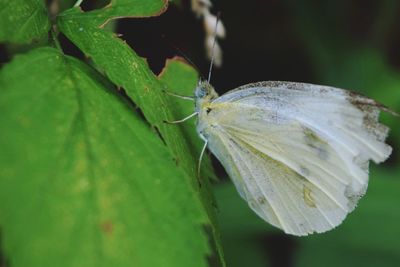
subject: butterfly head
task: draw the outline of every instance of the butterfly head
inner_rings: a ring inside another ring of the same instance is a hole
[[[196,100],[212,100],[218,97],[218,95],[212,86],[206,81],[202,81],[200,80],[198,85],[195,90],[195,96]]]
[[[196,110],[199,111],[209,103],[213,100],[218,97],[218,95],[212,86],[206,81],[202,81],[200,80],[198,85],[195,90],[195,102]]]

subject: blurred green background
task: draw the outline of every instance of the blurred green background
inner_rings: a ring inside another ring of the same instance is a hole
[[[221,18],[227,30],[227,37],[222,43],[224,62],[222,68],[214,70],[212,80],[214,87],[221,93],[247,83],[265,80],[279,80],[296,81],[328,85],[352,90],[373,98],[399,112],[400,106],[400,1],[391,0],[381,1],[353,1],[255,0],[239,1],[222,0],[214,2],[214,13],[221,11]],[[387,142],[395,149],[389,161],[377,166],[372,163],[369,188],[365,197],[361,200],[357,209],[337,228],[327,233],[300,238],[285,235],[280,231],[271,227],[256,216],[240,198],[219,163],[215,160],[215,167],[222,181],[214,186],[218,203],[220,223],[227,264],[234,267],[245,266],[259,267],[266,266],[400,266],[400,119],[384,113],[381,120],[391,127],[391,132]],[[188,1],[181,1],[180,8],[172,6],[166,14],[149,22],[123,20],[119,25],[118,29],[138,52],[148,58],[155,72],[163,67],[163,57],[183,54],[197,64],[203,77],[207,75],[208,63],[204,58],[202,24],[190,15]],[[177,52],[176,46],[183,52]]]
[[[227,32],[227,37],[222,43],[224,62],[222,68],[214,70],[212,81],[219,94],[247,83],[265,80],[281,80],[305,82],[334,86],[359,92],[382,103],[400,113],[400,0],[369,1],[339,0],[334,1],[298,0],[249,0],[245,1],[213,0],[215,13],[219,11]],[[222,237],[228,266],[273,266],[400,266],[400,119],[383,113],[382,121],[392,129],[387,142],[395,149],[389,161],[378,166],[371,164],[370,184],[366,196],[361,200],[357,209],[337,228],[325,234],[299,238],[286,235],[259,219],[240,198],[219,163],[214,159],[215,168],[221,180],[215,186]],[[190,11],[190,0],[180,0],[178,5],[171,5],[167,12],[161,16],[149,19],[122,19],[116,24],[116,29],[136,52],[146,58],[154,71],[159,72],[162,68],[166,58],[178,55],[185,55],[198,66],[200,72],[203,76],[207,75],[208,66],[203,45],[204,35],[201,23]],[[0,62],[8,62],[13,51],[19,51],[20,47],[4,47],[0,48]],[[64,38],[63,47],[68,54],[83,58],[79,50]],[[94,8],[93,1],[86,1],[83,5],[84,9]]]

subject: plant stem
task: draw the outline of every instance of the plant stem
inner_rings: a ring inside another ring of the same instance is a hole
[[[59,41],[57,37],[57,35],[54,29],[51,30],[51,35],[53,42],[54,46],[61,52],[63,52],[62,48]]]

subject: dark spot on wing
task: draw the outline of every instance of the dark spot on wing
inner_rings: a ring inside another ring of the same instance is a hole
[[[310,175],[310,171],[307,167],[303,166],[300,166],[300,174],[303,176],[308,176]]]
[[[213,110],[211,108],[207,107],[206,109],[206,113],[208,114]]]
[[[377,140],[383,142],[387,135],[388,131],[387,127],[379,123],[379,113],[381,110],[389,113],[398,117],[398,113],[392,111],[382,104],[377,102],[374,100],[361,95],[350,91],[346,91],[348,96],[347,99],[353,106],[362,111],[363,115],[363,125],[367,131],[375,136]]]
[[[378,109],[386,112],[396,116],[399,116],[399,114],[389,109],[389,108],[382,104],[374,100],[362,95],[361,94],[350,91],[345,91],[347,94],[347,99],[351,104],[359,109],[364,112],[368,113],[376,109]]]
[[[308,128],[303,128],[304,138],[305,143],[317,153],[319,158],[323,160],[326,160],[329,156],[328,150],[328,146],[327,142],[322,139],[312,130]]]
[[[254,201],[249,201],[249,206],[253,208],[256,208],[257,207]]]
[[[263,196],[259,197],[258,196],[257,200],[260,205],[262,205],[266,202],[266,198]]]
[[[314,199],[312,195],[312,190],[306,186],[304,184],[303,189],[303,196],[304,202],[305,202],[307,206],[314,208],[316,207],[316,204]]]

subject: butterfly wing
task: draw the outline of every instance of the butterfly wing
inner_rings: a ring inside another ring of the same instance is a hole
[[[349,212],[353,210],[359,199],[366,191],[368,180],[368,164],[371,159],[378,163],[386,159],[391,154],[391,148],[384,143],[389,128],[378,123],[379,112],[382,107],[372,100],[340,89],[307,84],[283,82],[265,82],[245,86],[221,96],[209,104],[208,116],[202,116],[200,123],[205,125],[205,135],[208,140],[210,149],[222,163],[235,184],[240,194],[260,217],[288,233],[296,235],[304,235],[314,232],[324,232],[340,224]]]

